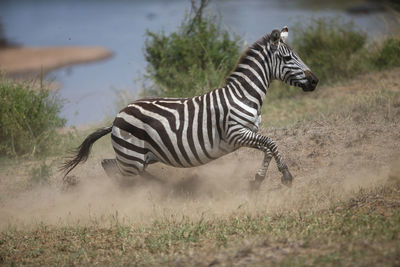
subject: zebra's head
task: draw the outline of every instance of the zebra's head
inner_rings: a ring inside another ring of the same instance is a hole
[[[272,55],[272,61],[274,68],[273,75],[272,73],[274,79],[278,79],[288,84],[295,86],[301,87],[305,91],[311,91],[315,90],[319,80],[311,71],[308,66],[304,63],[294,50],[287,45],[285,41],[288,35],[288,28],[284,27],[281,31],[274,29],[267,40],[267,47]]]

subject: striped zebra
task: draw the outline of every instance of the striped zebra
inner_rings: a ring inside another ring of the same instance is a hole
[[[303,62],[295,52],[285,42],[289,30],[285,26],[281,31],[275,30],[259,39],[244,52],[234,70],[226,80],[225,86],[212,90],[208,93],[190,98],[152,98],[138,100],[130,104],[119,112],[111,126],[99,129],[88,136],[78,148],[75,156],[64,164],[62,168],[67,174],[80,163],[87,160],[91,147],[96,140],[111,132],[112,144],[116,154],[116,159],[104,159],[101,164],[108,175],[112,176],[119,172],[120,177],[139,175],[144,177],[155,178],[145,171],[149,164],[159,162],[176,167],[192,167],[202,165],[236,150],[241,147],[249,147],[258,149],[264,152],[262,164],[250,186],[257,190],[265,177],[268,166],[273,156],[282,175],[282,183],[290,186],[293,179],[287,165],[279,152],[276,144],[271,138],[257,133],[261,120],[261,107],[266,96],[268,88],[272,80],[277,79],[294,86],[300,87],[305,91],[313,91],[318,83],[318,79]]]

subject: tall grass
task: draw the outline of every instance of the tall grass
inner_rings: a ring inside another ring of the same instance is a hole
[[[59,113],[62,107],[62,100],[42,85],[38,88],[34,88],[33,83],[12,81],[0,75],[0,156],[22,156],[26,155],[37,156],[43,155],[50,151],[57,137],[56,129],[65,125],[66,120],[60,117]]]

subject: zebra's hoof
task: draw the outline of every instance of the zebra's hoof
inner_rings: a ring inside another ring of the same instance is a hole
[[[116,159],[103,159],[101,162],[101,164],[108,177],[112,177],[112,178],[119,173],[119,168],[118,168]]]
[[[283,175],[281,179],[282,184],[287,185],[285,186],[291,187],[293,178],[291,174],[288,169],[284,169],[282,173]]]
[[[259,190],[261,184],[265,177],[260,175],[257,173],[255,176],[255,180],[251,181],[250,182],[250,189],[251,191],[255,191]]]
[[[260,187],[260,184],[262,183],[255,181],[250,181],[249,185],[250,189],[251,192],[256,191],[258,191]]]

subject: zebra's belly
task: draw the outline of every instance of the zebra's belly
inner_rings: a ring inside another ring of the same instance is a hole
[[[234,150],[227,150],[218,145],[217,147],[213,148],[208,148],[208,150],[206,154],[201,148],[197,151],[197,156],[191,157],[190,160],[190,164],[188,164],[183,166],[172,164],[168,164],[175,167],[182,167],[187,168],[200,166],[206,164],[223,156],[232,152]]]
[[[195,142],[188,140],[187,136],[178,136],[168,138],[170,138],[173,142],[169,148],[165,148],[164,150],[156,149],[149,143],[144,144],[148,149],[152,151],[156,158],[160,161],[168,165],[176,167],[186,168],[200,166],[210,162],[233,151],[222,144],[218,138],[214,139],[214,145],[198,140]],[[163,138],[156,142],[158,147],[166,146],[166,140]],[[160,153],[161,150],[165,153]]]
[[[146,125],[141,129],[138,128],[133,131],[127,131],[115,125],[112,131],[112,142],[114,149],[117,153],[117,157],[132,161],[132,159],[138,158],[138,163],[144,166],[152,162],[159,161],[171,166],[178,167],[193,167],[202,165],[214,160],[233,151],[233,149],[225,142],[221,142],[218,137],[213,137],[213,143],[207,142],[198,138],[194,138],[187,134],[179,135],[175,133],[167,135],[161,135],[154,132],[152,128],[147,129]]]

